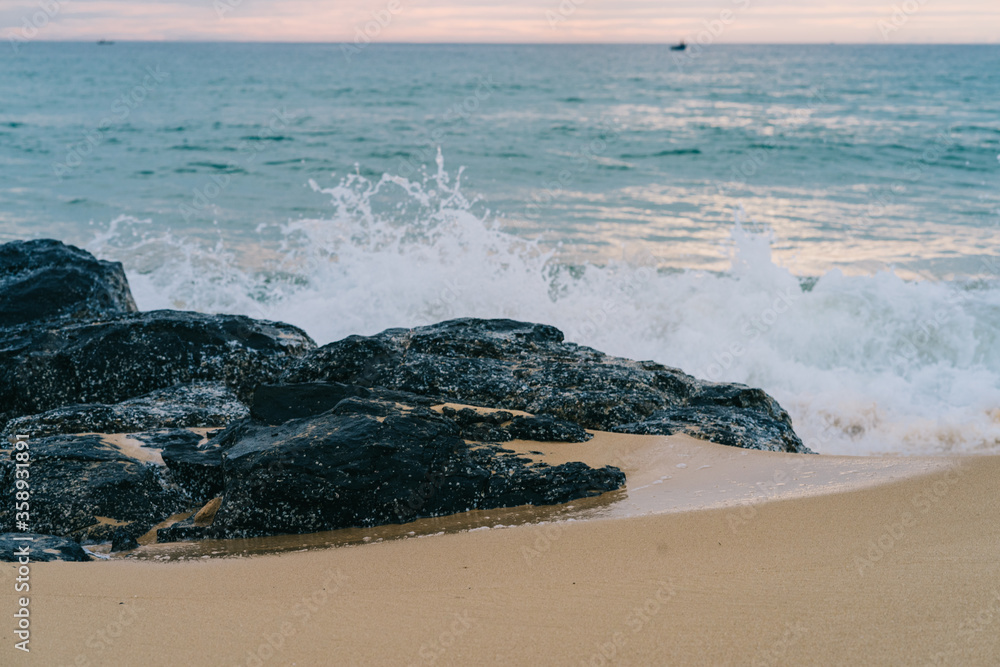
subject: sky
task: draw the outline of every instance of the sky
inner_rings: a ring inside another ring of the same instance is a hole
[[[667,0],[517,0],[506,2],[475,0],[1,0],[0,5],[0,36],[8,40],[150,40],[360,42],[629,43],[671,43],[683,40],[693,43],[1000,43],[1000,2],[996,0],[917,0],[824,2],[820,0]]]

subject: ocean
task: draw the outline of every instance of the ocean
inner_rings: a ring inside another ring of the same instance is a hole
[[[804,443],[821,453],[913,455],[1000,451],[1000,46],[714,46],[677,52],[663,46],[406,45],[138,43],[25,43],[0,49],[0,239],[54,237],[123,262],[139,307],[233,312],[298,324],[319,342],[465,316],[513,318],[554,324],[572,340],[618,355],[663,362],[703,378],[761,386],[786,406]]]

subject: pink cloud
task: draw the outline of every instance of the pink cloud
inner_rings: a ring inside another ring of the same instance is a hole
[[[165,0],[150,2],[115,0],[15,0],[0,11],[0,34],[19,33],[25,19],[37,15],[40,5],[58,9],[37,32],[40,39],[84,39],[301,41],[352,42],[358,30],[368,30],[374,41],[445,42],[671,42],[683,38],[693,41],[702,32],[713,29],[712,42],[995,42],[1000,40],[1000,8],[994,0],[967,0],[946,5],[925,0],[909,0],[904,6],[916,8],[901,18],[891,2],[882,5],[856,0],[841,3],[732,0],[662,2],[651,0],[555,0],[463,3],[456,0],[360,0],[321,3],[298,0]]]

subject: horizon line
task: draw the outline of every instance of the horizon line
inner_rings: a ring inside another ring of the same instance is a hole
[[[47,43],[52,44],[69,43],[92,44],[103,41],[127,43],[171,44],[197,43],[204,44],[293,44],[316,45],[359,45],[352,41],[271,40],[223,39],[135,39],[111,37],[102,38],[46,39],[28,39],[21,43],[22,46],[32,43]],[[445,41],[394,41],[386,40],[364,43],[366,47],[382,45],[435,46],[670,46],[678,44],[678,41],[647,42],[599,42],[581,41],[539,42],[525,41],[521,42]],[[685,42],[689,48],[719,46],[880,46],[893,47],[916,46],[1000,46],[1000,40],[993,42],[901,42],[893,43],[868,41],[758,42],[715,42],[707,44],[701,44],[697,42]]]

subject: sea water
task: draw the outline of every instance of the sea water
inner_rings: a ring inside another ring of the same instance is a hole
[[[124,264],[139,307],[242,313],[299,324],[319,342],[463,316],[506,317],[555,324],[572,340],[618,355],[660,361],[706,379],[743,382],[766,389],[788,409],[804,442],[819,452],[925,454],[1000,451],[1000,46],[716,46],[677,52],[658,46],[340,45],[22,42],[0,48],[0,240],[54,236]]]

